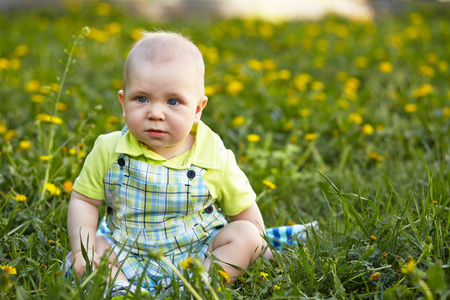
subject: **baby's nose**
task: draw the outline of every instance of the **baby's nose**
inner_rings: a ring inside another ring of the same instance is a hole
[[[148,118],[154,120],[164,120],[165,116],[164,109],[161,104],[154,104],[149,107],[148,116]]]

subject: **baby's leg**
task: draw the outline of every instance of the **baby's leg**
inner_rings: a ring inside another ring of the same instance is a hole
[[[118,274],[119,269],[119,263],[114,252],[110,250],[112,249],[110,245],[103,236],[98,236],[97,234],[96,239],[96,252],[99,256],[103,256],[106,253],[110,253],[110,255],[108,259],[109,261],[111,272],[111,278],[115,278],[116,274],[118,273],[116,281],[124,281],[128,282],[128,280],[125,276],[121,270]]]
[[[208,248],[208,253],[213,255],[222,261],[246,269],[260,253],[263,245],[263,240],[257,227],[253,223],[246,221],[234,221],[225,226],[214,238]],[[236,277],[243,272],[227,264],[220,263],[223,269],[229,274],[231,284],[236,281]],[[210,262],[209,258],[206,258],[203,264],[208,271],[210,266]]]

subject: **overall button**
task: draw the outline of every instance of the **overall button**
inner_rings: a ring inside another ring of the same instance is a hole
[[[107,208],[107,212],[108,214],[112,214],[113,212],[113,211],[112,207],[108,206]]]
[[[123,167],[125,164],[125,159],[121,157],[118,159],[118,162],[119,166]]]
[[[187,177],[190,179],[192,179],[196,176],[196,172],[193,170],[189,170],[187,173]]]
[[[210,214],[212,213],[214,209],[213,206],[214,205],[209,205],[211,206],[206,207],[204,211],[205,213]]]

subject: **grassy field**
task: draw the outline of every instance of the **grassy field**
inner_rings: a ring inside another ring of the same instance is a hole
[[[100,299],[106,287],[106,267],[85,275],[75,287],[65,282],[60,270],[64,257],[70,249],[66,228],[67,207],[73,183],[98,134],[121,129],[124,123],[117,95],[127,52],[139,35],[139,28],[175,30],[190,35],[203,53],[206,64],[206,91],[210,100],[203,114],[203,121],[221,135],[227,147],[233,150],[259,197],[258,202],[268,227],[319,220],[320,230],[311,231],[307,240],[285,248],[272,262],[259,258],[234,286],[221,286],[223,273],[211,269],[212,287],[204,286],[196,263],[186,269],[194,274],[190,281],[199,297],[211,299],[433,299],[450,299],[449,209],[450,205],[450,42],[449,7],[414,6],[398,16],[380,16],[373,21],[354,21],[331,16],[317,22],[284,22],[272,23],[251,19],[219,20],[178,20],[162,23],[155,23],[105,3],[92,2],[62,10],[20,11],[0,15],[0,240],[0,299]],[[180,294],[175,290],[172,298],[190,299],[189,288]],[[141,299],[163,298],[158,294],[135,296]]]

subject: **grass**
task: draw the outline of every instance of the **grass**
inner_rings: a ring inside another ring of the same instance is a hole
[[[220,134],[228,148],[233,150],[259,197],[258,202],[268,227],[319,220],[320,230],[308,231],[308,240],[285,248],[272,262],[259,258],[233,286],[220,286],[224,275],[216,269],[211,270],[212,288],[205,287],[197,261],[185,268],[195,274],[188,280],[200,298],[255,299],[320,299],[325,298],[348,299],[447,299],[450,293],[449,215],[450,165],[449,17],[448,10],[439,5],[412,6],[398,16],[380,15],[373,21],[354,21],[331,16],[319,21],[297,21],[273,23],[251,19],[215,20],[174,20],[163,23],[155,23],[108,4],[94,2],[70,6],[62,10],[18,11],[0,14],[0,96],[0,267],[0,299],[99,299],[106,288],[106,266],[87,274],[73,287],[65,281],[60,271],[65,254],[70,250],[66,228],[67,208],[71,186],[98,134],[121,129],[123,122],[117,91],[120,87],[124,59],[140,28],[172,29],[190,35],[203,52],[207,66],[206,83],[210,100],[202,119]],[[175,289],[172,298],[189,298],[189,288],[180,293]],[[153,295],[139,295],[140,299],[152,299]]]

